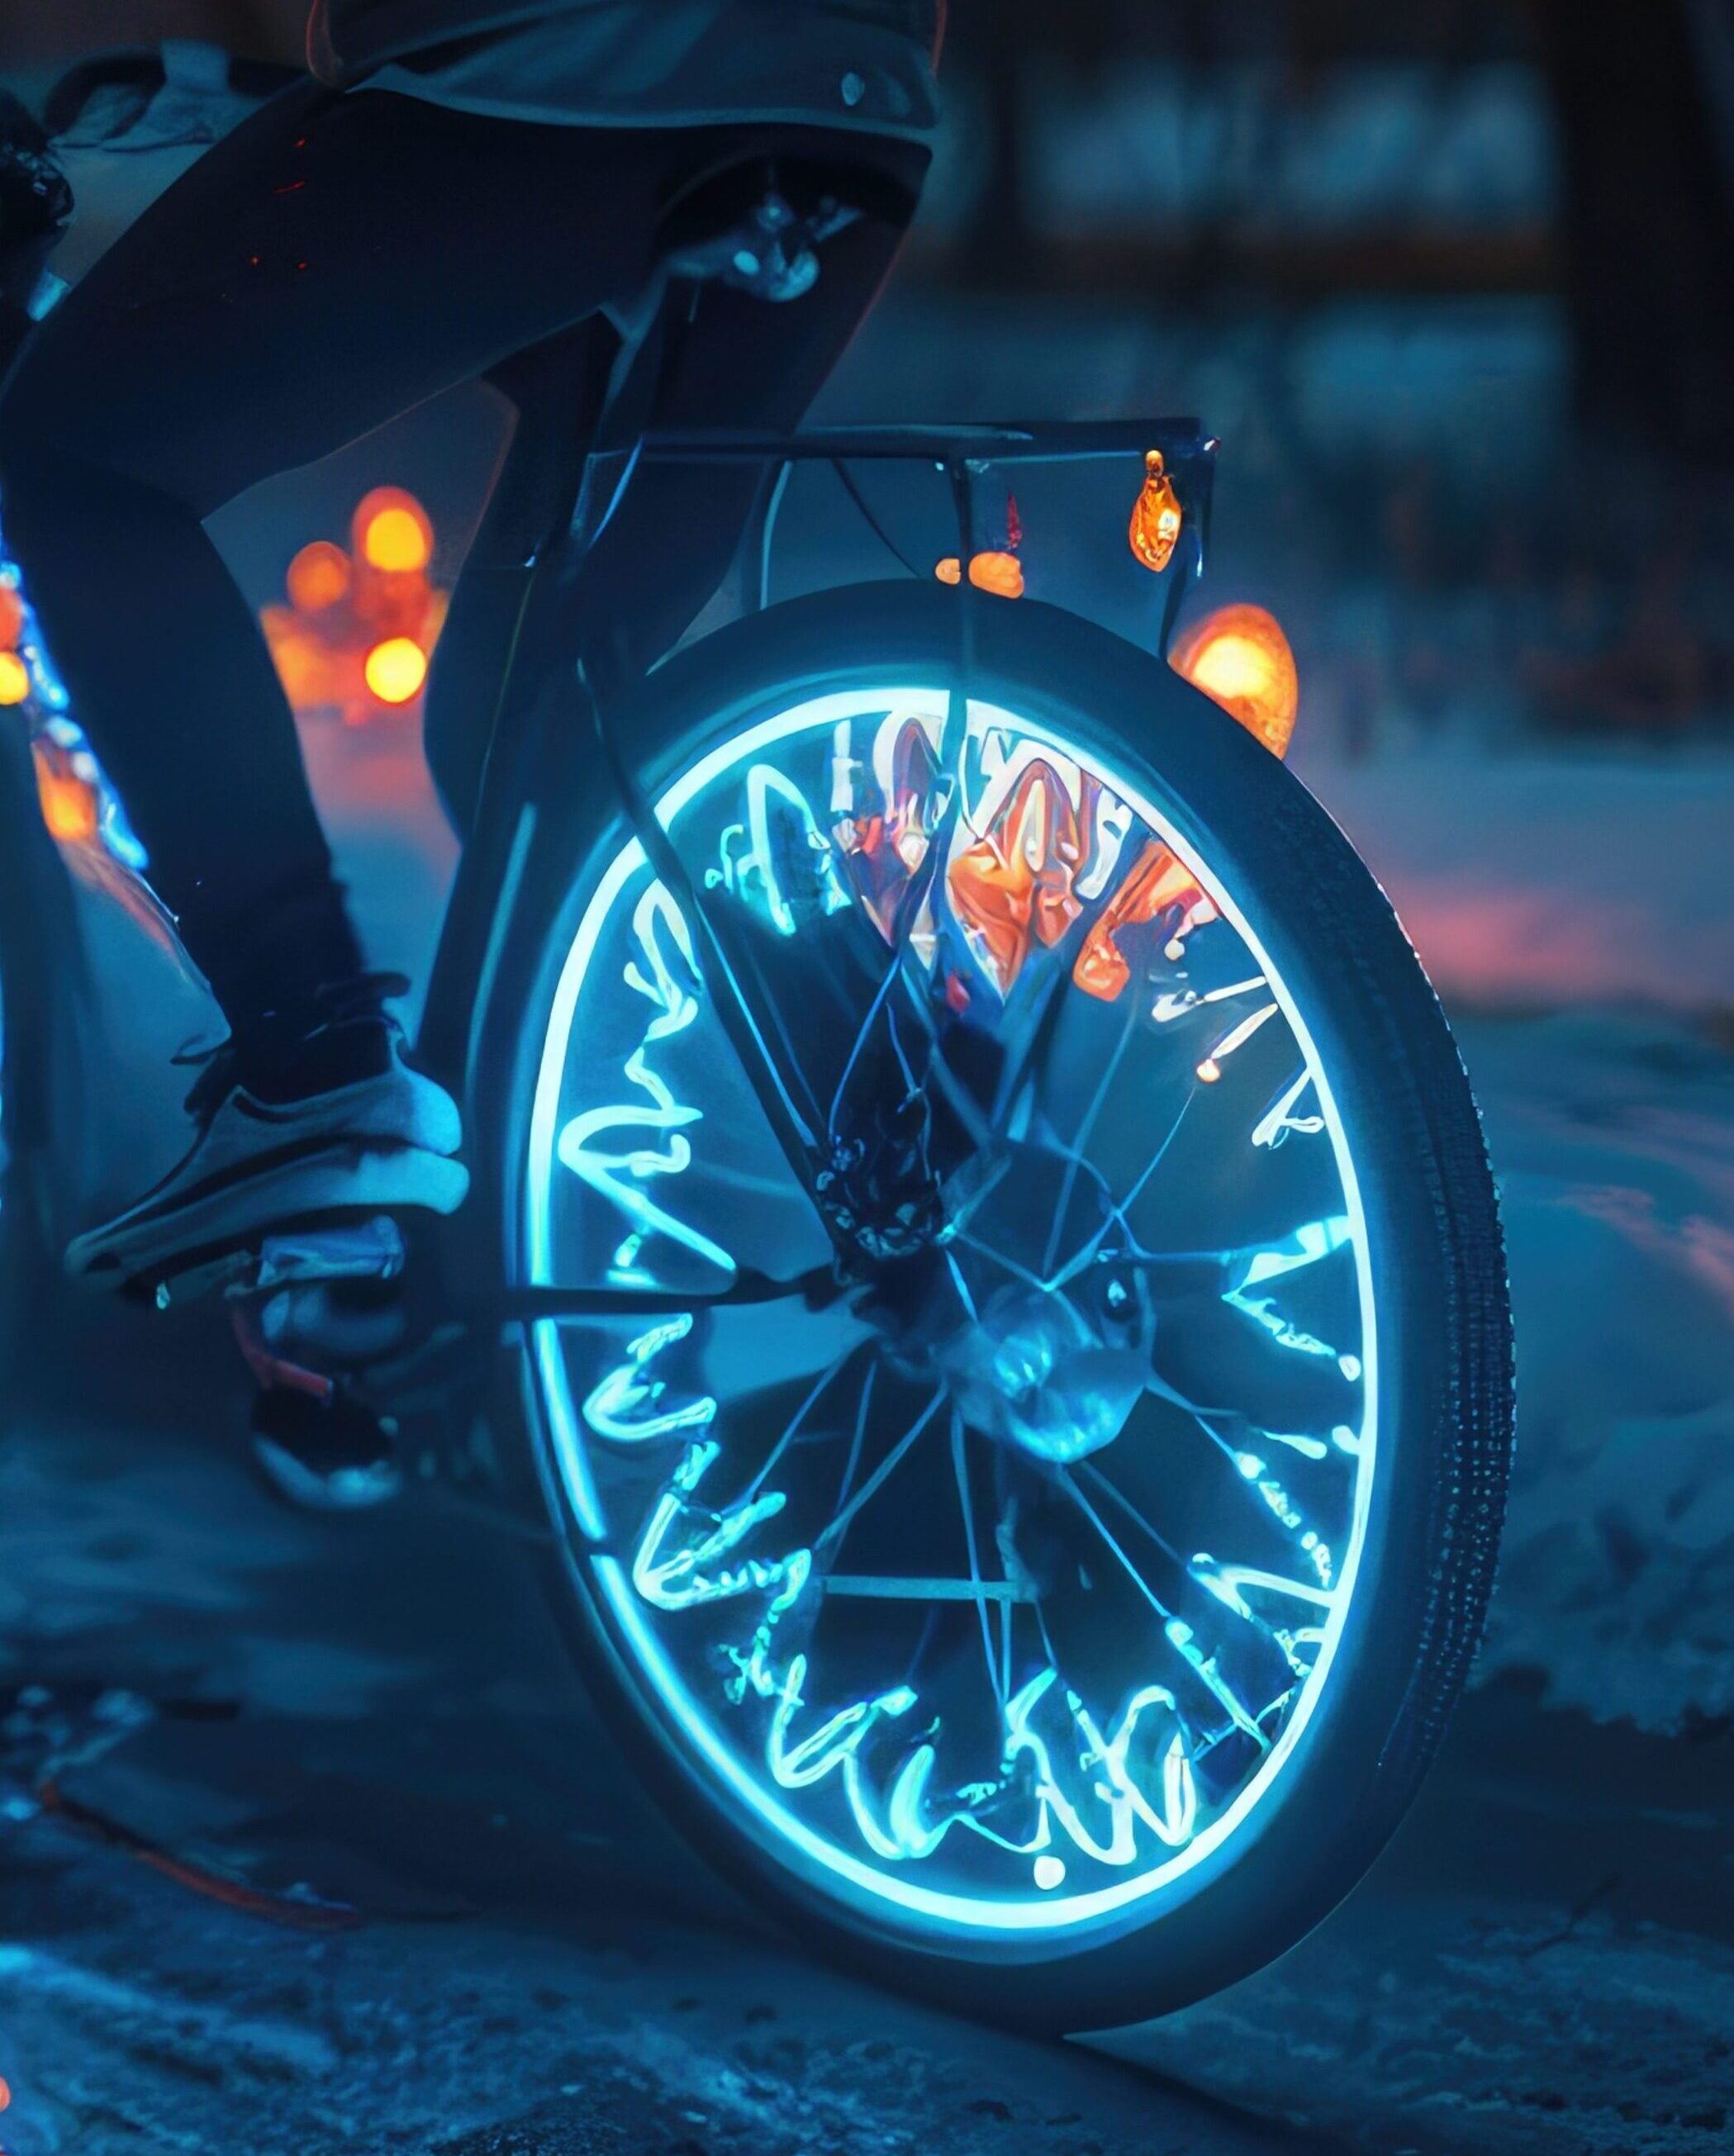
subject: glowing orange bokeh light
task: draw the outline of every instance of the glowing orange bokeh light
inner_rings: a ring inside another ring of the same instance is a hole
[[[367,686],[381,701],[395,706],[408,703],[419,693],[428,672],[428,656],[413,638],[402,636],[387,639],[373,646],[367,654],[363,671]]]
[[[432,558],[434,533],[431,521],[419,502],[405,490],[392,487],[374,488],[358,506],[352,522],[356,552],[372,567],[389,574],[412,573],[426,570]]]
[[[322,538],[302,547],[291,561],[285,579],[287,603],[269,603],[260,608],[260,624],[287,699],[299,716],[326,712],[354,727],[381,716],[382,710],[412,708],[419,695],[444,623],[449,594],[430,580],[434,536],[431,521],[414,495],[398,486],[381,486],[365,495],[351,519],[351,547]]]
[[[317,539],[303,547],[292,559],[286,573],[286,590],[292,604],[303,613],[317,613],[336,603],[348,593],[352,581],[350,558],[341,547],[329,541]]]
[[[1185,632],[1172,651],[1169,662],[1179,674],[1227,711],[1280,757],[1286,753],[1296,719],[1299,699],[1298,674],[1292,650],[1279,623],[1265,608],[1239,603],[1218,608]]]
[[[0,650],[0,706],[12,706],[22,704],[29,696],[31,687],[30,675],[23,662],[13,650]]]
[[[16,648],[23,627],[23,608],[15,589],[9,585],[0,583],[0,650],[11,650]]]
[[[1023,567],[1017,555],[1003,550],[982,551],[971,558],[970,581],[973,586],[996,595],[1013,598],[1022,596],[1025,587]],[[956,586],[962,581],[958,557],[948,556],[936,564],[935,575],[940,582]]]

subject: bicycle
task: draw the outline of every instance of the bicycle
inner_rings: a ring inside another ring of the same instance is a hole
[[[391,1224],[339,1219],[158,1281],[158,1301],[223,1292],[280,1410],[368,1416],[408,1433],[445,1486],[536,1552],[583,1676],[669,1820],[808,1943],[946,2005],[1046,2032],[1100,2027],[1175,2007],[1245,1974],[1295,1942],[1361,1876],[1412,1798],[1465,1676],[1490,1585],[1511,1442],[1511,1344],[1501,1241],[1475,1107],[1440,1010],[1393,914],[1347,840],[1279,760],[1164,663],[1183,595],[1203,568],[1214,445],[1191,422],[846,430],[780,437],[662,430],[644,415],[591,465],[604,475],[561,558],[572,574],[637,475],[667,463],[757,474],[755,608],[635,676],[593,663],[553,679],[531,633],[500,700],[418,1042],[422,1062],[463,1101],[474,1183],[462,1212],[419,1230],[401,1286],[408,1337],[336,1379],[301,1366],[257,1323],[269,1296],[397,1269]],[[988,490],[1035,465],[1088,461],[1141,485],[1157,451],[1172,495],[1173,546],[1153,652],[1074,614],[978,584]],[[769,565],[789,474],[827,466],[889,547],[856,475],[896,465],[946,489],[959,574],[856,583],[772,603]],[[19,927],[17,892],[0,916],[13,1169],[53,1184],[50,1054],[64,1055],[69,978]],[[10,855],[38,896],[61,872],[36,842]],[[14,749],[5,816],[10,835],[30,814]]]

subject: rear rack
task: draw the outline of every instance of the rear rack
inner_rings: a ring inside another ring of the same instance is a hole
[[[924,460],[945,467],[955,463],[1068,462],[1142,454],[1158,448],[1170,462],[1213,457],[1217,445],[1195,419],[1172,418],[922,426],[859,426],[782,434],[747,430],[658,430],[645,434],[641,454],[650,461],[782,462],[875,459]]]
[[[949,478],[957,512],[960,562],[968,562],[977,551],[974,526],[975,481],[996,466],[1144,458],[1148,450],[1161,450],[1184,514],[1180,541],[1170,567],[1157,651],[1166,656],[1184,593],[1203,572],[1217,444],[1193,418],[858,427],[783,434],[749,430],[653,430],[641,437],[631,462],[761,465],[767,476],[744,543],[758,553],[758,607],[769,604],[771,548],[782,499],[794,465],[817,462],[832,465],[853,504],[877,535],[897,552],[846,472],[850,463],[897,461],[928,464]],[[966,577],[961,585],[967,613],[973,588]]]

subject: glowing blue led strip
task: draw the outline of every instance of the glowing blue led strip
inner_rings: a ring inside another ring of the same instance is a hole
[[[593,1575],[643,1670],[685,1737],[746,1809],[774,1852],[797,1851],[817,1873],[849,1882],[870,1902],[890,1903],[935,1925],[988,1933],[1060,1931],[1119,1914],[1177,1883],[1229,1841],[1275,1784],[1322,1697],[1353,1599],[1370,1511],[1377,1426],[1377,1340],[1366,1217],[1344,1127],[1310,1029],[1245,916],[1166,818],[1112,771],[1113,788],[1188,868],[1254,957],[1306,1058],[1342,1183],[1348,1237],[1355,1250],[1361,1324],[1362,1427],[1342,1448],[1359,1454],[1348,1547],[1311,1674],[1285,1727],[1252,1779],[1223,1813],[1163,1865],[1094,1892],[1028,1901],[997,1901],[943,1892],[868,1866],[827,1841],[771,1798],[722,1740],[668,1659],[621,1565],[609,1556],[593,1556]],[[614,858],[585,912],[557,984],[532,1107],[526,1207],[530,1280],[551,1285],[550,1198],[562,1085],[579,995],[603,926],[620,894],[646,860],[635,838]],[[848,719],[932,700],[941,690],[891,688],[845,690],[810,700],[754,726],[708,753],[662,795],[654,812],[664,829],[720,774],[785,740]],[[606,1533],[553,1320],[537,1323],[534,1347],[551,1433],[580,1531],[594,1544]],[[1075,761],[1076,752],[1037,721],[972,700],[971,732],[997,726],[1046,743],[1058,756]]]

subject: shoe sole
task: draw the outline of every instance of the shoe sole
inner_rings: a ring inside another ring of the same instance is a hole
[[[183,1268],[191,1258],[208,1260],[254,1246],[265,1235],[309,1220],[361,1210],[375,1213],[404,1209],[447,1215],[458,1209],[469,1189],[469,1173],[457,1160],[399,1147],[370,1149],[351,1144],[305,1152],[246,1179],[247,1216],[237,1219],[233,1183],[182,1205],[138,1214],[74,1240],[64,1259],[69,1274],[105,1286],[120,1287]],[[328,1191],[308,1188],[322,1173],[331,1175]]]

